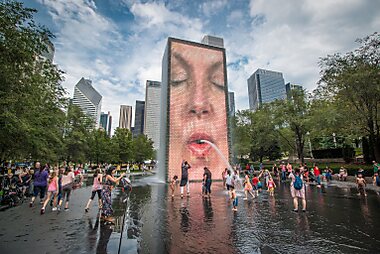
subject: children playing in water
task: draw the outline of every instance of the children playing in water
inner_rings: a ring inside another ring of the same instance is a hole
[[[274,182],[272,177],[270,175],[270,177],[267,184],[269,195],[273,197],[274,195],[274,190],[276,187],[276,186],[275,182]]]
[[[232,209],[233,211],[237,211],[238,202],[238,198],[235,191],[233,184],[230,188],[231,196],[232,203],[233,207]]]
[[[261,185],[260,178],[263,173],[262,171],[257,177],[257,174],[254,174],[254,176],[252,180],[252,183],[253,191],[256,192],[256,196],[259,196],[259,185]]]
[[[367,184],[364,178],[363,179],[363,175],[362,173],[358,173],[358,175],[356,179],[357,188],[359,193],[358,194],[358,195],[362,195],[367,196],[365,188]]]
[[[177,181],[178,177],[177,175],[174,175],[170,183],[170,187],[172,195],[170,196],[174,197],[174,193],[177,185]]]
[[[245,177],[244,184],[243,182],[244,188],[245,196],[244,200],[247,200],[248,198],[248,193],[253,197],[251,198],[255,198],[255,197],[252,191],[253,188],[251,182],[250,184],[249,173],[247,170],[245,173],[246,174]]]

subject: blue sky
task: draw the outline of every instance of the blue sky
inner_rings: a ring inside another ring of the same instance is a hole
[[[227,72],[229,90],[235,92],[236,109],[247,109],[248,105],[247,79],[258,67],[283,72],[285,81],[300,84],[309,90],[314,89],[319,78],[318,58],[337,52],[343,53],[356,48],[355,39],[371,34],[379,29],[380,25],[380,1],[364,0],[286,0],[236,0],[232,1],[222,0],[201,1],[197,0],[149,1],[127,0],[23,0],[26,6],[35,8],[39,11],[36,18],[39,23],[48,27],[56,36],[53,42],[56,48],[55,63],[66,72],[63,85],[71,97],[75,85],[81,77],[90,78],[94,86],[103,96],[102,111],[110,111],[113,116],[113,128],[118,127],[119,105],[124,104],[135,106],[135,100],[145,100],[145,80],[160,80],[162,57],[168,36],[199,42],[205,34],[216,35],[224,38],[228,65]]]

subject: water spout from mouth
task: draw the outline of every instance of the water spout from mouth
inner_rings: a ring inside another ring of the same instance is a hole
[[[206,143],[210,145],[212,145],[210,146],[214,148],[212,149],[215,149],[224,162],[228,169],[232,171],[233,170],[231,166],[225,157],[217,146],[213,143],[207,140],[200,140],[202,139],[194,141],[198,144],[201,144]]]

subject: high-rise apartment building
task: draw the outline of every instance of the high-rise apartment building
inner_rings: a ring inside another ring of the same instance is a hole
[[[125,105],[121,105],[120,108],[119,126],[119,128],[125,128],[129,130],[131,130],[132,116],[132,106]]]
[[[136,100],[135,111],[135,119],[134,130],[133,134],[135,137],[139,135],[144,133],[144,123],[145,101],[142,101]]]
[[[235,105],[234,92],[228,92],[228,115],[230,116],[234,116],[235,114]]]
[[[102,96],[96,91],[92,85],[92,81],[88,79],[84,79],[83,76],[80,81],[75,85],[74,90],[74,94],[72,102],[75,105],[79,106],[83,112],[85,114],[92,119],[94,123],[96,128],[99,128],[99,125],[101,112]]]
[[[107,131],[108,119],[108,114],[107,114],[103,112],[101,112],[100,121],[100,128],[101,128],[106,131]]]
[[[109,136],[111,136],[111,132],[112,128],[111,130],[112,126],[112,117],[110,114],[109,116],[108,131],[109,132],[107,132]]]
[[[287,97],[289,100],[291,96],[291,91],[294,90],[303,91],[303,87],[300,85],[295,84],[287,83],[285,86]]]
[[[261,104],[271,102],[277,99],[286,99],[286,94],[285,85],[283,75],[281,72],[277,72],[263,69],[257,69],[251,76],[247,81],[248,83],[248,87],[249,105],[251,110],[256,110]]]
[[[106,113],[102,112],[100,118],[100,128],[102,128],[105,132],[106,130],[107,135],[109,135],[110,137],[111,123],[112,118],[111,116],[109,110],[108,113]]]
[[[205,35],[202,40],[201,43],[204,44],[216,47],[224,48],[224,43],[223,38],[213,36],[209,35]]]
[[[160,144],[160,106],[161,88],[161,84],[159,81],[155,81],[147,80],[146,85],[145,111],[144,128],[144,134],[154,142],[153,147],[158,151]]]

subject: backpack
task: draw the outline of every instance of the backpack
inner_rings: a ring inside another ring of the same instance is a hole
[[[302,180],[300,176],[295,176],[295,181],[293,187],[297,190],[301,190],[303,186],[303,184]]]

